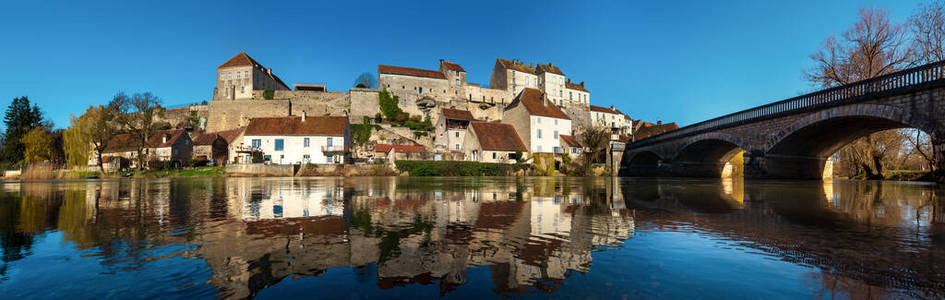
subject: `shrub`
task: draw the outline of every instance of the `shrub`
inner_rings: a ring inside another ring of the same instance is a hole
[[[514,172],[528,168],[528,165],[512,164],[490,163],[484,163],[468,161],[418,161],[396,160],[397,169],[402,172],[407,172],[412,176],[507,176]]]
[[[274,99],[275,91],[273,90],[265,90],[263,93],[263,98],[266,100],[272,100]]]

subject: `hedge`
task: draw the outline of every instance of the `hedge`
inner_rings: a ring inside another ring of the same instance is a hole
[[[468,161],[432,161],[410,160],[395,160],[398,171],[403,172],[408,172],[410,176],[507,176],[516,171],[526,169],[530,166],[523,164],[484,163]]]

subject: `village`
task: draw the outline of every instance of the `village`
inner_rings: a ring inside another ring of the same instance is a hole
[[[458,161],[531,166],[529,172],[536,175],[575,174],[616,175],[626,143],[677,129],[677,124],[635,120],[612,105],[594,106],[584,82],[574,82],[555,64],[527,64],[519,60],[496,59],[488,87],[466,81],[466,72],[459,64],[441,59],[436,70],[378,64],[376,87],[360,85],[343,92],[331,91],[323,84],[297,83],[290,87],[270,69],[242,51],[219,66],[211,99],[208,103],[166,108],[156,117],[154,130],[143,147],[128,133],[115,133],[101,152],[101,168],[105,173],[139,169],[178,169],[193,166],[225,166],[228,174],[297,175],[300,169],[319,169],[311,175],[346,174],[344,165],[394,165],[396,161]],[[88,166],[99,166],[99,155],[94,148],[89,155]]]

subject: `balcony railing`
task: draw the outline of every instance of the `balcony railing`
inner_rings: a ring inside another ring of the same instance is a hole
[[[649,145],[671,139],[693,135],[716,130],[793,114],[860,102],[911,89],[945,85],[945,61],[942,61],[900,71],[838,87],[823,90],[768,104],[748,109],[701,122],[635,142],[630,147],[634,148]]]
[[[321,146],[321,151],[324,153],[336,152],[345,153],[350,151],[347,147],[339,145],[334,145],[330,146]]]

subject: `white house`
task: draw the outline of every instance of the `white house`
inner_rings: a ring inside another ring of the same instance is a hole
[[[308,163],[321,164],[344,163],[350,161],[351,140],[348,117],[340,116],[306,117],[304,111],[301,117],[296,116],[267,118],[255,118],[251,119],[243,134],[242,148],[262,153],[263,161],[275,164],[304,164]],[[249,162],[250,158],[246,155],[242,157],[242,162]]]
[[[511,124],[522,139],[530,153],[562,153],[560,135],[572,135],[570,118],[556,106],[547,99],[544,93],[536,89],[526,88],[504,109],[503,122]]]
[[[612,105],[609,107],[604,107],[591,105],[590,108],[591,119],[594,126],[609,128],[614,135],[632,135],[632,121],[629,116],[618,110]]]

